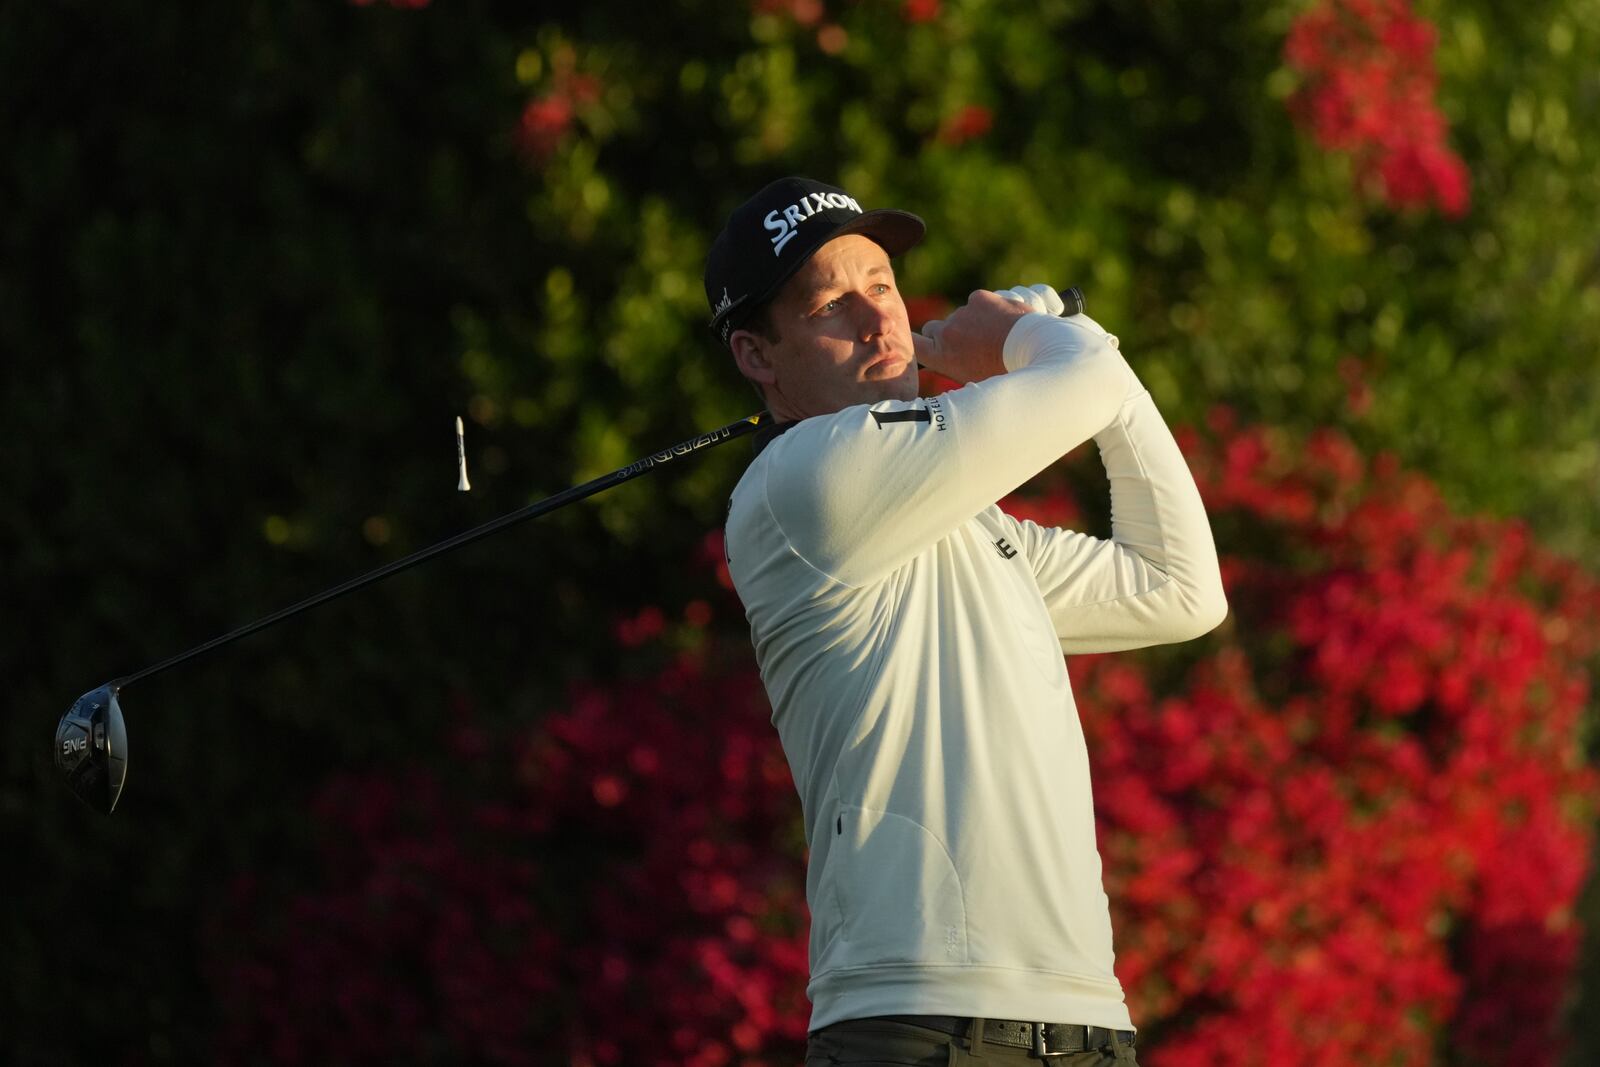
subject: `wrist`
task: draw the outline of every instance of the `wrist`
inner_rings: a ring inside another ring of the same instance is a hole
[[[1014,371],[1030,365],[1046,354],[1059,352],[1063,358],[1076,359],[1105,348],[1115,353],[1117,340],[1095,324],[1082,322],[1083,316],[1064,318],[1036,311],[1019,318],[1005,339],[1002,356],[1007,371]]]

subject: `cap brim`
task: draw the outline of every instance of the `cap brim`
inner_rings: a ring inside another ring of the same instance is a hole
[[[898,256],[919,244],[925,235],[926,227],[924,221],[915,214],[893,209],[876,209],[864,213],[840,227],[831,234],[829,239],[848,234],[857,233],[870,237],[882,246],[890,256]]]

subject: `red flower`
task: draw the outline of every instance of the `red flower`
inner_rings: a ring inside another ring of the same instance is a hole
[[[967,141],[984,136],[990,131],[993,121],[993,114],[989,109],[980,105],[970,104],[964,106],[946,120],[941,127],[938,136],[940,140],[949,145],[959,145]]]
[[[573,118],[572,100],[563,95],[549,95],[530,101],[523,111],[519,126],[519,140],[524,150],[537,159],[542,159],[551,153],[569,128]]]
[[[1462,215],[1468,206],[1468,176],[1464,164],[1446,145],[1447,126],[1434,101],[1436,78],[1432,58],[1436,34],[1431,25],[1411,13],[1405,0],[1325,0],[1297,17],[1284,43],[1285,62],[1302,76],[1301,88],[1290,101],[1291,112],[1327,149],[1351,153],[1363,180],[1378,187],[1389,204],[1399,207],[1435,205],[1447,215]]]
[[[761,13],[787,16],[799,25],[808,27],[818,24],[826,13],[822,0],[756,0],[755,10]]]

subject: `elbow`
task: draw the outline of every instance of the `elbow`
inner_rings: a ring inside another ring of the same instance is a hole
[[[1226,597],[1219,580],[1196,590],[1184,598],[1183,609],[1170,621],[1175,633],[1171,640],[1175,643],[1199,638],[1217,629],[1227,617],[1229,609]]]
[[[1219,580],[1196,598],[1190,613],[1191,633],[1189,638],[1198,638],[1215,630],[1226,620],[1229,610],[1226,595]]]
[[[1205,609],[1201,616],[1201,627],[1196,636],[1200,636],[1211,632],[1220,627],[1229,614],[1229,608],[1226,596],[1219,583],[1216,588],[1213,596],[1206,601]]]

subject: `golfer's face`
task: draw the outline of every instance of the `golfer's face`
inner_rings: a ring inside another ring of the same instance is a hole
[[[772,322],[778,337],[769,350],[778,390],[793,418],[828,413],[853,405],[892,399],[910,400],[917,396],[918,376],[907,312],[886,253],[875,241],[860,235],[845,235],[827,243],[790,279],[772,305]]]

